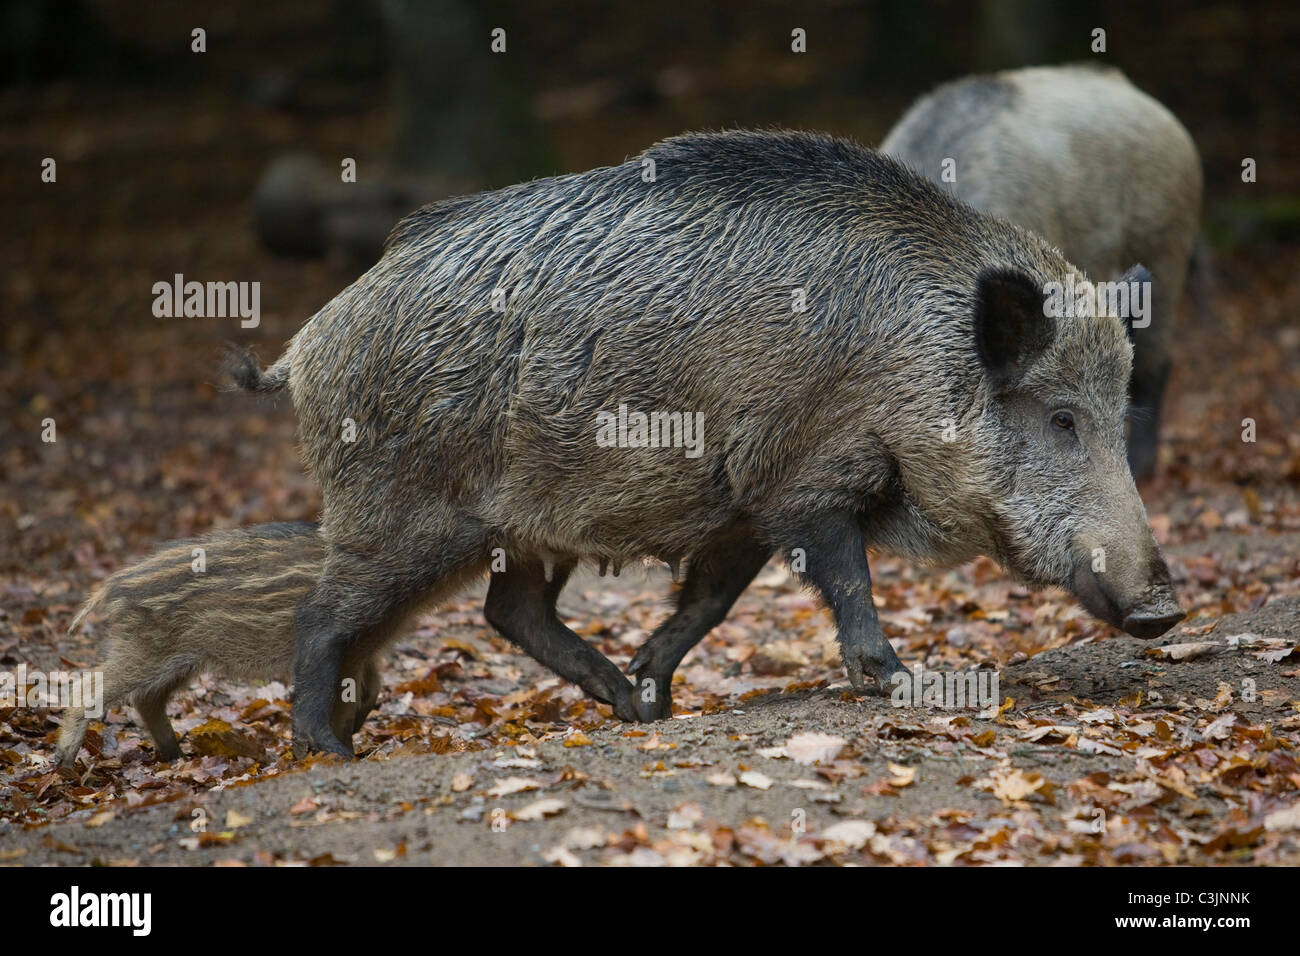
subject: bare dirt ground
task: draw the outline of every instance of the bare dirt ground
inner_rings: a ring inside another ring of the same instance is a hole
[[[720,709],[708,706],[644,728],[606,720],[587,730],[541,723],[502,746],[476,747],[481,724],[424,727],[470,750],[408,755],[394,737],[352,764],[324,760],[252,782],[226,777],[154,805],[131,808],[132,798],[98,802],[49,825],[23,828],[0,822],[5,858],[28,865],[162,863],[616,864],[873,862],[878,863],[1187,863],[1207,860],[1300,863],[1300,846],[1275,809],[1265,813],[1272,780],[1291,793],[1299,782],[1293,748],[1299,726],[1300,660],[1261,660],[1257,646],[1291,647],[1300,631],[1300,596],[1289,596],[1248,612],[1226,615],[1196,641],[1225,645],[1178,662],[1151,656],[1151,646],[1124,635],[1055,647],[1001,670],[1000,696],[1010,704],[997,716],[896,706],[884,698],[853,699],[833,668],[814,666],[813,680],[724,678],[733,646],[713,638],[687,662],[687,677],[732,693]],[[446,668],[446,687],[464,683],[499,701],[556,681],[470,625],[439,629],[470,669]],[[590,573],[574,582],[561,605],[570,621],[589,622],[620,603],[653,605],[670,584],[666,572],[657,569],[601,580]],[[767,615],[770,602],[800,604],[804,598],[775,569],[740,602],[737,619]],[[1295,554],[1298,535],[1217,539],[1215,546],[1264,563]],[[167,770],[151,764],[155,793],[226,759],[216,754]],[[1255,635],[1238,647],[1227,646],[1230,635]],[[1267,747],[1268,733],[1291,743]],[[92,789],[98,772],[81,771]],[[407,709],[390,699],[384,711]]]

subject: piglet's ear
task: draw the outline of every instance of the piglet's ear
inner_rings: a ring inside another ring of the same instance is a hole
[[[1029,367],[1051,343],[1055,332],[1053,320],[1044,313],[1045,294],[1043,289],[1025,273],[1009,268],[990,268],[981,273],[977,281],[974,317],[975,344],[980,361],[993,384],[999,390],[1014,388]]]

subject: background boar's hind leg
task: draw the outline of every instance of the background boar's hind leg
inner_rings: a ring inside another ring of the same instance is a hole
[[[578,685],[590,696],[613,707],[616,716],[623,721],[638,721],[630,683],[612,662],[562,623],[555,614],[556,600],[574,566],[572,560],[556,565],[548,582],[542,564],[536,560],[507,557],[507,570],[493,573],[484,607],[485,617],[490,625],[532,657],[561,677]]]
[[[1170,369],[1169,362],[1151,367],[1139,367],[1132,380],[1130,401],[1133,407],[1133,414],[1130,422],[1128,442],[1128,459],[1131,472],[1135,480],[1145,479],[1154,472],[1157,454],[1159,424],[1164,392]]]
[[[892,674],[904,669],[880,627],[871,592],[871,582],[864,540],[855,516],[842,512],[815,517],[803,531],[792,536],[786,552],[797,547],[805,550],[807,565],[802,577],[819,591],[834,615],[843,662],[854,691],[860,695],[865,692],[864,674],[873,677],[880,691],[885,690]]]
[[[736,600],[766,563],[770,550],[746,532],[711,542],[690,560],[686,578],[678,594],[676,611],[660,625],[638,651],[628,668],[635,682],[634,702],[641,720],[650,721],[672,717],[671,679],[682,658],[723,620]]]

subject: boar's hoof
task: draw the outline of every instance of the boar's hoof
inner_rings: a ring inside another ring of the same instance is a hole
[[[883,647],[875,647],[865,644],[840,649],[846,671],[854,692],[858,696],[887,694],[893,673],[906,671],[891,647],[882,637]],[[869,689],[863,677],[871,677],[875,686]]]
[[[180,759],[180,749],[177,743],[173,740],[155,745],[157,758],[161,761],[170,763]]]
[[[353,758],[355,754],[350,744],[346,744],[336,739],[331,733],[327,732],[317,735],[300,734],[295,732],[292,739],[292,749],[295,759],[303,759],[313,751],[318,751],[324,753],[332,753],[347,758]]]
[[[620,720],[632,723],[641,722],[645,719],[641,716],[638,706],[638,698],[630,683],[625,693],[620,690],[618,698],[611,704],[615,715]]]
[[[653,685],[663,690],[653,694],[647,694],[640,690],[633,691],[633,702],[637,712],[637,719],[641,722],[653,722],[672,717],[671,695],[668,689],[669,678]],[[639,687],[644,687],[644,683],[639,683]],[[642,682],[650,678],[641,678]]]
[[[632,701],[640,722],[651,722],[672,717],[672,702],[671,693],[672,669],[663,674],[664,664],[655,657],[658,645],[653,639],[641,647],[626,669],[632,681]]]

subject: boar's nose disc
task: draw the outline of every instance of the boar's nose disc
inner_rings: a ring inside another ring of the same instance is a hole
[[[1133,636],[1143,639],[1153,639],[1163,634],[1184,618],[1181,610],[1167,609],[1152,611],[1139,610],[1127,616],[1122,625],[1124,631]]]

